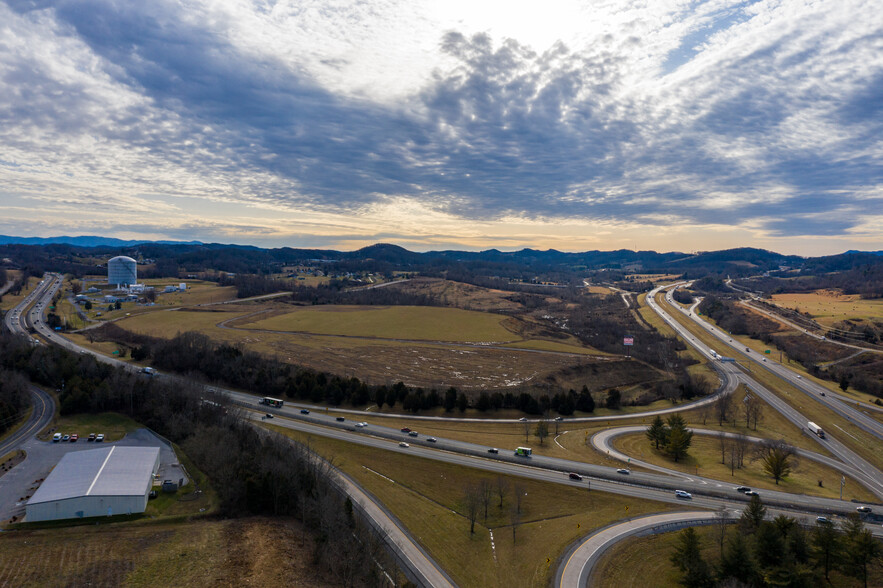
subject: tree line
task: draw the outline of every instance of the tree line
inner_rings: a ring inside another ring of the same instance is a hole
[[[725,511],[718,511],[711,535],[718,548],[718,556],[707,559],[702,555],[702,539],[692,526],[680,532],[669,558],[680,574],[679,583],[689,588],[738,587],[758,588],[775,587],[811,588],[830,584],[831,572],[835,570],[867,586],[872,571],[879,566],[881,551],[880,543],[863,524],[859,516],[851,514],[839,530],[829,522],[819,522],[808,532],[796,519],[783,514],[766,521],[766,509],[758,496],[754,496],[732,531]]]
[[[227,516],[258,514],[291,516],[301,520],[316,537],[315,561],[347,585],[364,582],[373,585],[384,584],[375,562],[384,558],[382,543],[354,513],[351,504],[337,490],[328,465],[307,446],[250,425],[231,407],[223,407],[224,398],[208,391],[201,385],[159,378],[148,378],[98,362],[90,355],[77,355],[53,346],[31,346],[25,337],[2,334],[0,338],[0,368],[14,372],[0,372],[0,390],[26,376],[40,384],[58,389],[60,414],[114,412],[124,414],[160,433],[179,445],[201,471],[209,477],[220,499],[221,514]]]

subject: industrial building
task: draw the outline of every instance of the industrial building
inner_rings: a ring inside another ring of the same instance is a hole
[[[139,513],[145,512],[154,477],[160,467],[160,447],[132,447],[112,446],[99,449],[72,452],[65,455],[26,504],[26,518],[28,522]]]
[[[124,286],[133,285],[137,283],[137,263],[133,258],[125,256],[118,256],[109,260],[107,264],[108,272],[108,284],[115,285],[119,287]]]

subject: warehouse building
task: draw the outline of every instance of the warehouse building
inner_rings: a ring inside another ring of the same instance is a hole
[[[26,508],[26,518],[28,522],[139,513],[144,512],[160,461],[160,447],[130,447],[112,446],[100,449],[71,452],[64,456],[27,503]]]

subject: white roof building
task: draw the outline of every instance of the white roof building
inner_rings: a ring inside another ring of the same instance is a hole
[[[129,447],[112,446],[99,449],[72,452],[65,455],[26,504],[26,522],[138,513],[145,511],[154,475],[158,471],[160,460],[160,447]]]

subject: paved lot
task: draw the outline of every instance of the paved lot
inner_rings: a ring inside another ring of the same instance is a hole
[[[81,451],[100,448],[104,446],[153,447],[160,447],[160,466],[157,476],[159,480],[169,479],[176,482],[182,478],[187,482],[186,474],[178,464],[178,460],[170,445],[146,429],[138,429],[121,440],[113,443],[98,443],[88,442],[82,438],[76,443],[57,443],[40,441],[34,438],[25,442],[20,448],[27,453],[27,458],[0,478],[0,522],[6,522],[13,516],[20,518],[24,515],[26,501],[64,455],[73,451]]]

